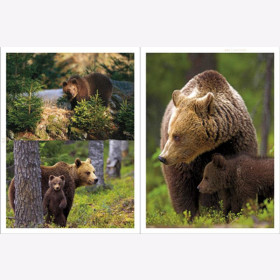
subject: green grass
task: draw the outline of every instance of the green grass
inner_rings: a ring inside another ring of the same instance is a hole
[[[147,204],[146,223],[147,227],[165,228],[167,227],[174,228],[178,227],[199,228],[274,228],[274,201],[269,202],[265,201],[266,210],[259,209],[259,208],[256,202],[247,203],[246,207],[242,209],[240,213],[234,214],[230,212],[228,216],[228,223],[222,211],[204,207],[200,207],[199,215],[197,216],[191,222],[190,213],[185,212],[181,214],[176,214],[171,205],[168,195],[167,186],[163,184],[147,194]],[[222,208],[222,200],[221,203],[221,210]]]

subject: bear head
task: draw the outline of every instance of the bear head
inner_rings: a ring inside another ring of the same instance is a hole
[[[70,102],[77,96],[79,91],[78,82],[79,77],[77,76],[71,76],[68,81],[64,81],[63,84],[63,91],[67,96]]]
[[[77,173],[79,182],[79,186],[90,186],[96,184],[98,181],[98,179],[96,175],[95,174],[95,169],[91,163],[91,159],[89,158],[85,161],[81,161],[81,160],[77,158],[75,161],[75,165],[77,169]]]
[[[214,154],[212,158],[212,161],[206,165],[205,170],[204,168],[203,178],[201,182],[197,188],[202,193],[207,193],[211,194],[218,191],[222,189],[226,186],[226,178],[227,174],[226,165],[226,160],[222,155],[218,154]]]
[[[65,183],[65,179],[64,175],[58,176],[50,175],[49,178],[49,187],[53,188],[56,191],[58,191],[64,188]]]
[[[173,91],[173,102],[175,106],[173,109],[168,126],[168,139],[158,159],[164,164],[171,165],[182,162],[189,163],[195,159],[199,155],[207,151],[213,150],[217,145],[214,134],[217,133],[215,122],[213,118],[213,105],[215,101],[213,93],[209,92],[204,97],[195,98],[191,96],[187,96],[179,90]]]

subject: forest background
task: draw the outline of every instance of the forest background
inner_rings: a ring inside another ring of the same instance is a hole
[[[162,118],[167,105],[171,99],[173,90],[180,89],[192,78],[203,71],[212,69],[221,73],[231,85],[243,98],[256,128],[259,147],[259,153],[264,156],[274,156],[274,55],[267,53],[156,53],[146,53],[146,136],[146,184],[147,226],[188,226],[184,217],[176,215],[171,205],[166,184],[163,177],[160,164],[157,158],[160,153],[159,142],[160,144],[160,130]],[[210,221],[206,218],[197,223],[196,227],[202,227],[213,224],[213,221],[220,223],[224,222],[220,215],[216,216]],[[243,226],[255,226],[251,218]],[[273,225],[273,213],[270,213],[269,222],[269,226]],[[251,213],[252,208],[247,211]]]

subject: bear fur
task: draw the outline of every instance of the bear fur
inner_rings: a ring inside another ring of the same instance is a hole
[[[219,153],[226,155],[233,155],[243,152],[253,155],[257,155],[257,141],[256,132],[245,104],[241,96],[237,93],[220,73],[212,70],[208,70],[199,74],[192,79],[180,90],[175,90],[164,114],[161,127],[161,153],[158,159],[164,163],[162,167],[165,180],[168,186],[170,196],[173,207],[178,214],[186,210],[191,212],[193,218],[198,212],[200,200],[201,205],[209,207],[213,206],[219,208],[218,199],[217,194],[199,194],[197,187],[202,179],[204,169],[207,163],[211,162],[212,154]]]
[[[98,93],[103,102],[103,105],[107,107],[112,94],[113,85],[108,77],[100,73],[92,73],[82,77],[78,76],[80,75],[71,76],[68,80],[63,82],[63,91],[67,96],[71,104],[71,109],[73,110],[77,104],[77,102],[81,102],[83,100],[90,100],[90,96],[94,96]]]
[[[70,164],[63,162],[59,162],[52,166],[41,166],[41,177],[42,197],[42,201],[45,194],[49,187],[49,175],[59,176],[64,175],[65,179],[64,193],[65,193],[67,204],[66,208],[63,211],[66,221],[72,206],[74,198],[75,189],[82,186],[88,186],[96,184],[98,180],[95,174],[95,169],[91,163],[91,159],[88,158],[85,162],[77,158],[74,164]],[[9,199],[10,204],[15,212],[15,194],[14,177],[10,184],[8,193]]]
[[[65,178],[63,175],[59,176],[50,175],[49,180],[49,188],[46,192],[44,196],[43,203],[43,211],[44,217],[47,213],[48,214],[46,218],[46,223],[50,223],[53,222],[57,225],[64,227],[66,226],[66,221],[65,217],[63,213],[63,209],[65,209],[67,205],[67,202],[63,189],[65,185]]]
[[[198,189],[201,193],[210,193],[218,192],[219,199],[223,199],[224,214],[227,215],[230,211],[233,213],[238,213],[246,204],[247,201],[251,199],[255,200],[258,193],[265,198],[274,198],[274,158],[266,158],[254,157],[244,154],[224,159],[226,158],[219,154],[214,154],[211,162],[206,165],[201,183],[199,184]]]

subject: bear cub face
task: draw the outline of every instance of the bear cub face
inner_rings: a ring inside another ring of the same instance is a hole
[[[49,187],[52,188],[57,192],[58,191],[63,190],[65,183],[65,179],[64,175],[62,175],[58,177],[54,176],[55,175],[50,175],[49,180]]]
[[[203,179],[197,188],[198,188],[199,192],[204,193],[212,194],[226,187],[226,176],[227,178],[226,161],[225,159],[222,155],[218,154],[214,154],[211,162],[207,164],[204,170],[203,177]]]
[[[67,96],[70,102],[77,96],[78,92],[78,82],[76,78],[69,77],[71,78],[67,81],[64,81],[63,84],[63,91]]]

